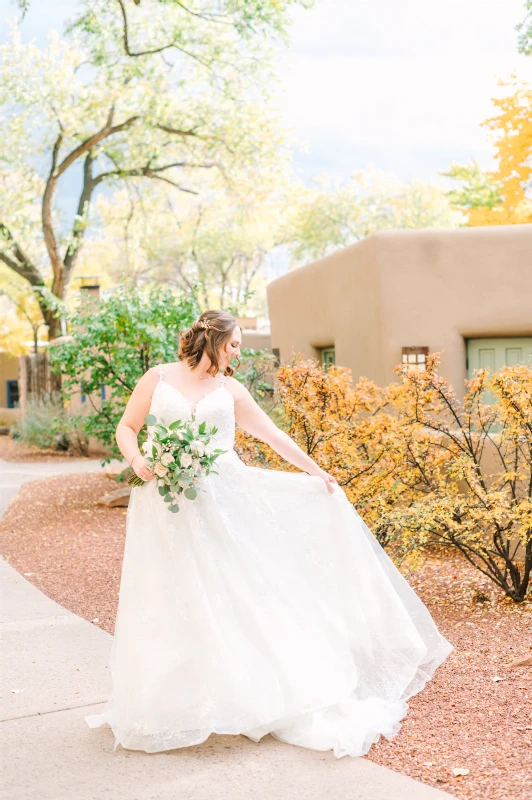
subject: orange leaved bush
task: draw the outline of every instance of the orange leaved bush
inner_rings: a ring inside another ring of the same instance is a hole
[[[276,390],[284,429],[323,469],[332,474],[383,546],[388,547],[392,557],[399,562],[406,557],[415,565],[424,547],[437,546],[456,549],[517,603],[525,599],[529,590],[532,570],[532,371],[525,366],[506,367],[494,374],[480,369],[468,383],[464,402],[459,402],[450,384],[438,374],[439,354],[428,355],[426,370],[412,372],[400,365],[395,370],[399,379],[382,389],[363,376],[353,385],[349,368],[332,365],[326,369],[316,361],[297,356],[277,371]],[[238,428],[236,447],[245,463],[275,469],[296,470],[269,447]]]

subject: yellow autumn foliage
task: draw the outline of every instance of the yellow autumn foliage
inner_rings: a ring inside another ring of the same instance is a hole
[[[532,371],[524,366],[506,367],[494,375],[480,369],[469,383],[464,401],[459,403],[451,386],[438,374],[439,354],[428,356],[426,371],[409,372],[403,365],[396,368],[398,380],[383,388],[363,377],[353,385],[350,369],[335,365],[324,368],[320,363],[297,356],[279,368],[275,379],[284,430],[325,470],[333,475],[371,529],[397,562],[407,557],[414,565],[424,547],[435,546],[456,549],[515,601],[525,600],[532,572]],[[296,471],[266,444],[237,429],[236,449],[247,464]],[[484,402],[488,389],[497,401],[491,405]]]
[[[499,194],[500,202],[484,204],[477,198],[476,202],[466,195],[465,200],[468,226],[479,226],[532,223],[532,199],[528,190],[532,176],[532,87],[526,82],[520,82],[513,73],[508,79],[500,79],[497,84],[513,88],[510,93],[500,98],[492,98],[497,112],[481,124],[492,132],[492,138],[495,150],[496,169],[486,174],[485,178],[491,187],[496,187]],[[451,173],[443,173],[459,178],[468,175],[471,181],[475,170],[468,167],[461,168],[455,164]]]

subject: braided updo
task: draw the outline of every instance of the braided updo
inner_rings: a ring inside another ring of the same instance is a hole
[[[215,378],[219,371],[218,351],[226,345],[238,323],[235,317],[231,314],[222,310],[209,310],[204,312],[194,322],[192,326],[179,334],[180,345],[178,360],[186,360],[191,369],[197,366],[204,352],[212,362],[207,371]],[[225,375],[232,376],[236,370],[228,364],[224,371]],[[238,364],[236,368],[240,368],[240,362],[237,356]]]

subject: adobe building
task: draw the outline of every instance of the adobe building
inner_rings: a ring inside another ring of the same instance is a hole
[[[271,348],[281,361],[286,363],[294,353],[351,368],[354,382],[363,375],[382,385],[396,379],[392,368],[402,361],[423,367],[426,352],[442,352],[440,373],[451,381],[459,397],[463,395],[465,379],[478,367],[499,368],[504,364],[527,363],[532,367],[532,225],[450,229],[401,230],[374,234],[351,246],[276,279],[267,286],[271,331]]]

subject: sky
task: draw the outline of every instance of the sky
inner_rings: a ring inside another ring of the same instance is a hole
[[[406,180],[418,178],[444,183],[437,173],[447,169],[452,161],[466,163],[476,156],[485,168],[493,167],[488,131],[479,124],[493,113],[491,97],[501,92],[496,80],[515,71],[519,77],[532,82],[532,58],[518,54],[515,25],[524,18],[524,0],[318,0],[313,10],[294,9],[290,46],[279,54],[277,64],[280,77],[279,98],[282,120],[305,150],[296,152],[296,166],[305,181],[324,173],[344,177],[372,165]],[[60,30],[76,5],[75,0],[31,0],[30,10],[22,25],[23,35],[44,46],[49,26]],[[12,0],[0,0],[0,18],[17,16],[17,9]]]
[[[343,176],[371,164],[407,180],[419,177],[431,180],[453,160],[464,164],[476,156],[488,169],[493,163],[488,131],[479,124],[493,113],[492,97],[503,91],[496,82],[514,71],[524,80],[532,81],[532,58],[518,54],[515,25],[524,18],[523,0],[321,0],[313,10],[295,12],[290,50],[279,59],[284,93],[281,105],[284,119],[309,146],[309,153],[297,158],[305,174],[323,172]]]

